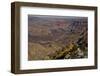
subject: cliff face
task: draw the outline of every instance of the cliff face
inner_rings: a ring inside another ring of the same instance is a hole
[[[33,60],[54,59],[67,59],[71,58],[71,59],[75,58],[73,59],[82,58],[86,58],[87,56],[87,46],[88,48],[87,43],[88,45],[87,40],[87,28],[88,24],[87,19],[86,17],[73,17],[65,16],[67,17],[57,16],[39,16],[29,15],[28,20],[28,43],[29,51],[28,49],[29,55],[28,55],[29,60]],[[81,55],[83,56],[80,56]]]
[[[61,52],[60,50],[59,53],[53,58],[58,59],[63,59],[61,58],[68,59],[72,59],[83,58],[87,58],[88,56],[88,49],[87,36],[87,32],[85,31],[83,32],[82,32],[77,40],[77,42],[71,43],[63,48],[62,48]]]

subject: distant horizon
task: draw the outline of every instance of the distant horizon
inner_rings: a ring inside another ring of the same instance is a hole
[[[63,18],[68,19],[87,19],[88,17],[76,16],[66,16],[54,15],[36,15],[28,14],[28,17],[31,18],[35,17],[40,18],[40,17],[45,18],[59,18],[57,17],[62,18],[65,19]]]

